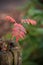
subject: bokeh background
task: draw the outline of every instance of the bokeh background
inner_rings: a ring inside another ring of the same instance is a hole
[[[21,44],[22,52],[22,65],[43,65],[43,0],[0,0],[0,18],[2,18],[7,15],[9,15],[13,17],[17,22],[18,23],[22,23],[20,22],[21,18],[25,19],[29,18],[30,19],[36,20],[37,24],[36,26],[29,25],[29,26],[26,24],[22,25],[26,28],[27,32],[27,34],[24,40],[19,40],[20,46]],[[9,36],[8,35],[8,37],[9,37]]]

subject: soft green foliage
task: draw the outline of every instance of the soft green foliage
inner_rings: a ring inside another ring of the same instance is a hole
[[[37,24],[36,26],[25,24],[22,25],[26,28],[27,32],[27,34],[24,40],[21,40],[19,41],[21,45],[23,48],[23,56],[22,57],[23,61],[22,59],[23,63],[22,65],[43,65],[43,64],[39,64],[43,62],[42,59],[43,61],[42,57],[43,59],[43,11],[35,8],[36,7],[31,6],[33,7],[30,7],[25,16],[23,17],[24,19],[29,18],[35,20],[36,20]]]

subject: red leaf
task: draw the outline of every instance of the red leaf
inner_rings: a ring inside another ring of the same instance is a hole
[[[22,18],[21,23],[25,23],[35,25],[38,23],[34,20],[28,19],[23,19]]]
[[[11,21],[9,22],[15,23],[16,22],[12,17],[8,16],[7,17],[6,15],[5,20]]]
[[[25,28],[20,24],[16,23],[15,22],[14,27],[12,30],[12,37],[16,37],[16,38],[17,43],[20,38],[22,38],[23,39],[26,33],[26,32]]]

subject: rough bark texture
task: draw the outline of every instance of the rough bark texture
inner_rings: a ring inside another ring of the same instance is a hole
[[[6,41],[8,45],[9,44],[8,49],[6,51],[1,51],[1,49],[0,49],[0,65],[21,65],[21,51],[17,43],[17,45],[14,42],[11,41],[9,42],[9,41]],[[2,48],[2,47],[1,48]]]

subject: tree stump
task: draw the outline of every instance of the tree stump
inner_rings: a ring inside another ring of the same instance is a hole
[[[0,65],[21,65],[22,62],[21,62],[21,51],[20,48],[18,44],[16,44],[14,41],[10,40],[9,41],[5,41],[6,44],[7,44],[7,50],[2,50],[0,49]],[[2,46],[4,43],[2,45],[0,45],[0,48],[3,48],[3,46]],[[0,44],[1,44],[1,43]],[[1,46],[2,46],[2,47]]]

